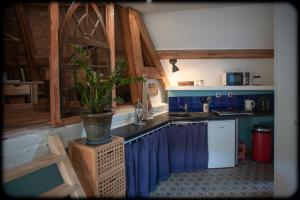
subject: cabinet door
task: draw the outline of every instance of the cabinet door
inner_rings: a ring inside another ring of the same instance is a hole
[[[208,168],[213,168],[234,167],[235,165],[235,147],[236,143],[235,138],[235,120],[224,120],[220,121],[209,121],[208,124],[208,156],[209,154],[208,163]]]

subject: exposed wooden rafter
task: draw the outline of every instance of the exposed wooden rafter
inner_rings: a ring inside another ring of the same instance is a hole
[[[4,31],[3,32],[4,37],[5,35],[4,40],[19,42],[21,40],[15,36],[12,35]]]
[[[136,77],[135,68],[134,70],[135,65],[133,51],[133,45],[131,37],[131,31],[129,27],[130,27],[129,17],[129,13],[128,9],[124,8],[125,7],[120,7],[120,16],[122,29],[123,37],[124,37],[123,42],[124,49],[125,55],[127,59],[128,67],[128,75],[131,77]],[[139,98],[138,91],[138,85],[136,84],[130,84],[131,98],[131,100],[133,104],[137,103],[137,99]]]
[[[158,70],[160,74],[161,78],[162,79],[159,79],[161,85],[164,90],[168,85],[169,87],[169,82],[167,78],[166,74],[160,61],[154,46],[150,36],[144,23],[141,14],[136,10],[131,8],[133,14],[135,15],[140,32],[141,36],[141,42],[144,44],[145,48],[143,50],[145,54],[149,55],[150,58],[154,65]]]
[[[32,82],[33,81],[37,81],[40,80],[40,74],[34,59],[35,55],[35,47],[33,39],[31,30],[30,29],[30,25],[28,21],[28,16],[27,16],[25,11],[23,5],[19,3],[18,2],[15,6],[16,13],[20,29],[23,44],[25,53],[26,55]]]
[[[208,59],[239,58],[246,58],[244,59],[251,58],[273,58],[274,56],[274,50],[272,49],[224,49],[220,50],[157,50],[157,53],[160,59],[169,59],[173,58],[182,59]]]
[[[144,51],[142,51],[143,59],[145,67],[146,66],[155,66],[155,65],[150,57],[151,56],[147,53],[145,53],[146,46],[145,48],[144,42],[141,42],[141,46]]]
[[[142,76],[143,74],[143,69],[144,65],[143,62],[141,44],[140,33],[138,25],[133,10],[130,9],[129,12],[129,18],[130,26],[131,38],[133,49],[133,56],[135,67],[135,72],[137,76]]]
[[[168,80],[155,49],[142,18],[140,13],[136,10],[132,8],[127,8],[121,7],[120,10],[122,29],[124,37],[124,48],[129,67],[128,70],[130,76],[133,77],[145,75],[147,78],[158,79],[163,89],[165,89],[169,84]],[[131,84],[130,88],[131,90],[131,97],[132,103],[137,103],[137,98],[141,98],[142,94],[142,86],[139,82],[139,84]],[[146,62],[149,66],[144,66]]]

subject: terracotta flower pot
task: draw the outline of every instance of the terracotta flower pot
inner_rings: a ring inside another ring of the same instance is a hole
[[[87,139],[86,143],[89,144],[103,144],[111,141],[110,132],[111,125],[112,121],[113,112],[111,111],[107,111],[107,112],[95,114],[81,114],[82,122],[83,120],[83,125],[87,135]]]

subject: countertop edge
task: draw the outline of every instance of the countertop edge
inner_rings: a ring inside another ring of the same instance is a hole
[[[270,117],[274,116],[272,113],[268,114],[255,114],[250,116],[246,115],[219,116],[213,113],[209,113],[209,116],[201,117],[194,116],[188,117],[170,117],[167,112],[154,117],[154,119],[147,121],[145,125],[141,126],[137,126],[132,124],[130,124],[111,130],[111,135],[122,137],[124,138],[124,141],[127,141],[157,128],[164,125],[174,121],[197,121],[216,120],[220,120],[245,118],[260,117]]]

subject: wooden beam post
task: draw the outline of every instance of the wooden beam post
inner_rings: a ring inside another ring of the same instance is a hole
[[[30,25],[28,21],[29,20],[25,10],[22,4],[18,3],[15,5],[16,15],[18,20],[17,20],[19,24],[21,35],[25,53],[26,55],[32,82],[33,81],[38,81],[40,80],[40,76],[39,71],[36,65],[34,57],[35,55],[35,47],[33,39],[31,30],[30,29]]]
[[[121,7],[120,8],[120,17],[121,21],[122,33],[124,37],[123,41],[123,45],[126,59],[127,59],[128,67],[128,76],[130,77],[134,77],[136,76],[135,69],[134,70],[135,66],[133,51],[133,47],[132,43],[130,26],[129,19],[129,12],[127,8]],[[131,98],[132,103],[135,104],[136,104],[139,97],[138,92],[138,85],[136,84],[130,84]]]
[[[144,66],[142,54],[141,42],[140,37],[140,33],[136,19],[135,15],[134,14],[130,8],[129,11],[129,22],[130,26],[129,26],[131,34],[131,38],[133,54],[134,65],[134,69],[136,76],[143,76],[143,70]],[[143,84],[141,83],[137,83],[137,95],[140,101],[142,100],[142,96]]]
[[[141,36],[141,42],[143,42],[145,49],[144,49],[146,52],[150,57],[155,66],[158,70],[160,73],[162,80],[163,81],[160,81],[161,84],[164,89],[168,86],[169,86],[169,82],[166,75],[156,51],[146,27],[143,21],[142,17],[139,12],[132,8],[130,9],[134,16],[135,16],[136,20]]]
[[[50,29],[49,50],[49,63],[50,85],[50,104],[51,118],[51,122],[53,126],[60,126],[62,125],[60,109],[60,98],[59,77],[59,45],[58,41],[59,19],[59,4],[56,2],[51,2],[49,6],[50,22]]]
[[[108,38],[108,42],[110,54],[110,67],[112,73],[115,69],[115,37],[114,18],[114,3],[108,3],[105,5],[106,9],[106,30]],[[112,94],[112,98],[115,98],[116,96],[116,89],[113,89]],[[116,107],[116,102],[113,102],[112,105],[112,106],[113,111]]]

